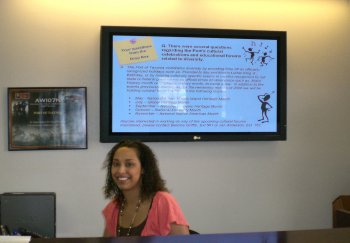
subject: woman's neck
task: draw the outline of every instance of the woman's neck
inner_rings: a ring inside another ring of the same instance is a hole
[[[124,198],[129,205],[137,204],[140,199],[141,196],[139,191],[127,191],[125,192],[125,191],[123,192]]]

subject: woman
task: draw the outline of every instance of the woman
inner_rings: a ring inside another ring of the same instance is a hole
[[[170,194],[165,186],[165,182],[161,177],[155,155],[149,147],[141,142],[133,141],[122,141],[113,147],[108,154],[105,163],[107,170],[106,184],[104,188],[104,193],[106,198],[113,198],[102,211],[105,218],[105,228],[104,237],[125,236],[141,236],[164,235],[189,234],[189,226],[175,198]]]

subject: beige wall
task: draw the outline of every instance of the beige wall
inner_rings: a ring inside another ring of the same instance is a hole
[[[0,114],[0,193],[12,191],[52,191],[57,193],[57,236],[101,236],[103,228],[101,210],[105,204],[101,191],[104,181],[104,172],[101,168],[106,153],[113,144],[99,144],[99,37],[100,25],[160,26],[276,30],[286,30],[288,37],[288,140],[273,142],[215,142],[193,143],[148,143],[158,155],[162,173],[180,203],[192,227],[203,233],[263,231],[324,228],[331,227],[331,201],[340,194],[350,194],[350,161],[349,157],[350,117],[349,107],[350,99],[350,4],[344,0],[277,1],[193,0],[130,0],[62,0],[58,1],[40,0],[0,0],[0,83],[1,87]],[[30,151],[7,152],[7,87],[32,87],[34,86],[86,86],[88,90],[88,120],[89,150]]]

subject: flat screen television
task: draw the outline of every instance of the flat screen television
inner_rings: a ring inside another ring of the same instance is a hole
[[[286,32],[280,31],[182,28],[101,26],[100,65],[100,142],[116,142],[126,139],[135,139],[147,142],[156,141],[223,141],[256,140],[286,140]]]

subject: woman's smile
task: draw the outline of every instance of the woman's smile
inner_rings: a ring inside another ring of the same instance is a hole
[[[125,183],[131,178],[128,176],[117,176],[116,178],[116,182],[117,184],[120,183]]]

